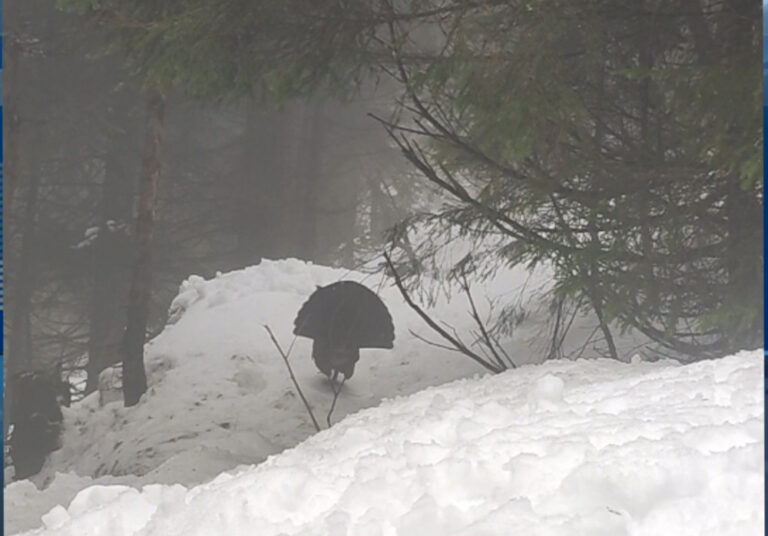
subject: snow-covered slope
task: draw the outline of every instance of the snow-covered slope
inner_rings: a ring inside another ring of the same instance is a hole
[[[757,535],[763,531],[763,451],[762,352],[743,352],[735,356],[683,366],[673,362],[625,364],[606,360],[553,361],[524,367],[497,376],[463,380],[384,403],[346,418],[341,423],[262,463],[188,490],[181,486],[149,486],[140,491],[130,487],[91,487],[80,492],[68,508],[58,507],[43,517],[47,528],[29,534],[70,536],[319,535],[378,536],[614,535]]]
[[[290,360],[301,385],[323,427],[333,398],[330,386],[311,361],[311,340],[292,337],[293,320],[299,308],[316,287],[343,279],[359,281],[378,292],[393,316],[396,338],[393,350],[363,350],[353,378],[345,384],[332,418],[334,423],[357,411],[378,405],[384,399],[413,394],[426,388],[485,374],[484,370],[461,354],[425,344],[417,335],[439,341],[402,299],[391,283],[383,277],[314,265],[295,260],[265,261],[258,266],[221,275],[206,281],[194,275],[184,282],[170,312],[171,323],[147,346],[146,359],[150,388],[137,406],[124,409],[120,400],[101,405],[98,392],[65,411],[65,429],[61,449],[53,453],[34,482],[16,482],[5,487],[6,531],[11,534],[41,526],[41,516],[55,505],[68,505],[80,490],[95,485],[126,485],[137,489],[150,484],[180,484],[187,487],[206,482],[225,471],[235,471],[239,466],[257,464],[316,433],[289,379],[285,366],[263,326],[269,325],[284,348],[290,348]],[[482,316],[489,310],[486,298],[524,304],[528,315],[502,345],[518,364],[540,362],[549,342],[541,334],[551,315],[547,304],[539,301],[540,291],[551,283],[546,269],[530,274],[522,268],[502,271],[491,281],[472,290]],[[467,341],[476,327],[469,316],[467,298],[459,293],[450,300],[443,295],[428,309],[435,318],[451,325]],[[594,322],[580,317],[575,323],[567,346],[584,350],[584,356],[596,356],[585,342],[594,332]],[[547,408],[547,392],[557,397],[559,380],[550,378],[532,391],[536,407]],[[578,363],[551,363],[546,367],[570,367],[588,383],[592,364],[582,361]],[[528,396],[531,369],[520,369],[521,379],[515,395]],[[633,355],[636,341],[621,339],[623,357]],[[74,515],[91,500],[87,494],[74,503]],[[634,370],[614,362],[604,370]],[[154,488],[174,495],[181,488]],[[611,403],[622,409],[620,395]],[[640,363],[639,368],[656,366]]]
[[[290,354],[295,373],[323,426],[332,398],[330,386],[311,361],[311,340],[292,337],[293,320],[300,306],[317,287],[342,279],[360,281],[379,293],[393,315],[396,333],[394,350],[363,350],[353,378],[345,385],[333,415],[333,423],[352,412],[378,404],[384,398],[413,393],[424,388],[485,371],[458,353],[429,346],[414,336],[411,331],[435,340],[434,335],[403,301],[398,291],[383,277],[325,267],[294,260],[264,261],[260,265],[204,280],[194,275],[184,282],[170,310],[171,324],[147,346],[146,358],[150,389],[137,406],[124,409],[120,400],[100,406],[98,393],[65,410],[65,429],[62,448],[52,454],[34,483],[50,487],[38,492],[30,482],[13,483],[5,488],[6,525],[10,533],[40,525],[40,515],[56,503],[67,503],[79,489],[94,483],[122,483],[135,486],[152,483],[197,484],[242,464],[259,463],[269,455],[295,445],[315,432],[290,382],[284,365],[262,325],[269,325],[285,349],[293,345]],[[479,307],[486,309],[485,297],[527,303],[530,316],[504,344],[511,355],[520,363],[541,360],[547,342],[533,341],[549,316],[545,305],[537,304],[534,295],[550,281],[545,270],[531,275],[522,269],[504,271],[493,282],[473,290]],[[450,301],[441,296],[431,309],[437,318],[452,325],[467,339],[471,324],[465,296],[457,295]],[[588,321],[574,330],[574,342],[587,337],[592,330]]]
[[[286,350],[296,340],[289,356],[297,378],[323,424],[332,400],[331,386],[310,360],[312,340],[292,336],[293,319],[302,304],[317,286],[343,279],[361,280],[379,293],[392,312],[397,333],[394,350],[363,350],[354,377],[346,384],[334,412],[334,422],[351,412],[377,404],[383,398],[412,393],[424,388],[484,371],[460,354],[427,346],[410,333],[410,329],[434,338],[424,324],[404,303],[397,290],[381,277],[312,265],[296,260],[265,261],[258,266],[220,276],[208,281],[194,275],[185,282],[171,306],[170,316],[172,323],[146,347],[149,392],[137,407],[125,409],[119,401],[100,408],[95,395],[67,412],[63,448],[54,453],[38,480],[50,478],[54,472],[73,471],[83,476],[155,474],[147,481],[191,483],[202,481],[240,463],[255,463],[314,434],[313,426],[293,388],[285,366],[263,326],[268,324]],[[449,303],[442,299],[436,306],[438,317],[462,329],[469,321],[465,299],[460,295]],[[482,289],[478,293],[519,292],[529,277],[523,270],[506,274],[506,279],[493,282],[496,288]],[[538,360],[523,336],[518,342],[507,341],[510,352],[523,362]],[[533,318],[530,328],[538,326]]]

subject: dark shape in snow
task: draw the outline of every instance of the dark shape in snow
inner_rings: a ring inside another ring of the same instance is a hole
[[[366,287],[353,281],[341,281],[324,287],[320,287],[312,294],[299,311],[294,323],[294,334],[314,339],[312,357],[319,370],[335,381],[340,371],[347,380],[353,375],[355,365],[359,358],[359,348],[380,348],[389,349],[393,347],[394,329],[391,316],[385,305],[377,295]]]
[[[48,454],[59,447],[59,439],[63,417],[60,405],[69,405],[69,384],[40,372],[23,372],[14,377],[16,392],[12,422],[13,430],[9,439],[9,453],[14,465],[15,480],[25,479],[39,472],[43,465]]]

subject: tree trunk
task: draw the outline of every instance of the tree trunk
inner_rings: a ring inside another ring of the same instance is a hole
[[[126,145],[123,134],[113,134],[106,160],[99,227],[100,231],[98,239],[92,247],[91,268],[93,285],[89,310],[89,330],[87,374],[85,395],[97,390],[99,373],[119,361],[119,349],[120,335],[125,325],[124,309],[125,301],[115,296],[122,296],[127,276],[125,257],[129,244],[124,226],[129,220],[134,196],[134,181],[130,181],[120,160],[120,152]],[[112,118],[119,121],[124,118]]]
[[[323,170],[322,152],[323,136],[322,121],[324,106],[322,100],[314,99],[304,104],[301,152],[299,159],[301,166],[299,171],[300,193],[299,252],[300,258],[312,261],[318,261],[317,241],[318,235],[318,203]]]
[[[145,95],[146,119],[146,127],[136,224],[137,259],[132,277],[128,309],[127,325],[122,344],[123,382],[124,403],[126,407],[135,405],[146,391],[147,385],[143,354],[148,321],[152,274],[152,251],[155,222],[155,212],[158,182],[161,168],[164,103],[164,96],[149,89]]]
[[[752,252],[760,251],[763,207],[762,202],[754,190],[745,189],[737,175],[730,177],[725,205],[725,213],[727,220],[726,254],[725,265],[727,273],[725,304],[736,316],[744,316],[743,310],[753,310],[759,312],[754,317],[731,326],[727,338],[727,349],[729,353],[744,349],[753,349],[761,346],[764,335],[762,331],[764,315],[760,302],[764,292],[763,257]],[[758,35],[760,6],[749,0],[730,0],[724,4],[730,20],[722,26],[720,38],[724,44],[725,54],[735,58],[747,57],[751,50],[753,36]],[[737,136],[738,122],[726,127],[726,136]]]
[[[9,214],[14,198],[15,191],[18,181],[19,157],[20,123],[18,104],[18,62],[21,51],[21,46],[15,36],[11,35],[5,40],[3,54],[4,82],[2,90],[3,107],[2,112],[4,141],[2,165],[3,196],[5,212]]]
[[[288,165],[293,158],[289,137],[291,109],[280,110],[272,109],[256,100],[248,105],[243,137],[243,166],[237,191],[236,210],[237,255],[239,264],[246,266],[257,264],[264,258],[274,259],[286,256],[291,244],[293,211],[285,211],[284,200],[290,199],[292,177]]]
[[[725,263],[727,274],[727,280],[725,288],[725,303],[727,308],[734,311],[751,310],[761,311],[759,303],[764,292],[763,268],[761,258],[751,253],[760,248],[762,225],[755,225],[761,222],[762,207],[753,192],[743,189],[737,177],[731,177],[729,191],[726,201],[725,212],[727,219],[726,256]],[[763,315],[758,314],[751,321],[728,327],[732,330],[727,335],[727,352],[732,353],[740,350],[759,348],[763,341],[762,327],[764,322]]]
[[[22,229],[22,242],[18,264],[14,269],[13,290],[11,304],[11,313],[7,346],[4,350],[7,355],[5,360],[6,368],[5,372],[6,382],[4,410],[4,437],[7,438],[9,425],[13,417],[13,398],[16,376],[25,369],[25,364],[30,361],[29,356],[31,348],[31,333],[30,324],[31,304],[34,287],[34,255],[40,174],[38,170],[30,176]]]
[[[641,17],[640,24],[638,47],[640,51],[639,64],[643,78],[639,86],[639,93],[638,97],[639,105],[640,152],[638,156],[638,162],[658,162],[659,158],[652,149],[650,123],[652,105],[651,100],[651,79],[650,72],[653,67],[654,60],[652,48],[653,38],[649,21]],[[638,214],[641,215],[640,232],[640,243],[645,261],[641,266],[648,293],[647,299],[654,308],[658,306],[660,295],[657,279],[654,275],[653,253],[655,249],[648,217],[650,213],[651,199],[651,191],[647,188],[641,188]],[[646,176],[642,179],[650,182]]]

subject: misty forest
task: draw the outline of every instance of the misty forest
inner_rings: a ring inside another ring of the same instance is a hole
[[[79,514],[118,496],[85,491],[97,483],[128,486],[130,494],[147,484],[196,486],[237,467],[253,466],[241,476],[261,491],[273,467],[297,467],[288,451],[312,435],[346,442],[360,412],[390,398],[412,395],[453,380],[491,382],[507,402],[493,402],[496,418],[525,406],[525,417],[576,407],[581,381],[593,380],[592,393],[608,393],[623,381],[659,385],[659,397],[627,390],[617,411],[631,411],[617,430],[655,415],[650,399],[675,408],[674,396],[722,404],[704,385],[730,377],[721,389],[750,393],[759,368],[753,351],[763,346],[762,7],[756,0],[28,0],[3,3],[3,195],[5,270],[4,383],[6,510],[12,533],[44,527],[44,534],[85,534]],[[234,533],[258,526],[261,534],[412,534],[431,526],[469,527],[467,534],[502,534],[489,518],[416,483],[392,514],[352,505],[345,494],[307,523],[265,520],[282,506],[247,509],[242,521],[193,522],[178,534]],[[629,526],[677,533],[660,498],[656,510],[633,503],[584,506],[562,485],[549,491],[579,517],[552,534],[590,533],[621,534]],[[488,404],[457,388],[435,396],[430,410],[449,414],[473,400],[477,427]],[[546,527],[556,512],[538,494],[516,490],[509,493],[531,498],[524,517]],[[196,515],[170,487],[162,499],[141,492],[142,499],[188,520]],[[157,515],[119,534],[174,534],[172,514]],[[381,422],[410,422],[411,430],[430,428],[405,409],[391,409]],[[746,394],[720,407],[740,408],[746,429],[757,407]],[[375,478],[354,477],[358,497],[376,497]],[[759,514],[728,511],[736,535]],[[405,459],[437,471],[443,462],[405,450]],[[486,479],[457,470],[457,459],[439,478]],[[375,440],[409,443],[404,427]],[[92,534],[118,534],[92,515]],[[727,534],[726,525],[708,525],[709,533]],[[563,467],[563,483],[582,473]],[[528,462],[509,451],[508,464]],[[208,504],[225,509],[221,493]],[[498,453],[510,439],[486,447]]]

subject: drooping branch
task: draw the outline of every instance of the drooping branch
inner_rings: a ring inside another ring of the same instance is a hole
[[[467,345],[463,343],[459,337],[450,334],[433,319],[417,304],[413,301],[405,287],[400,276],[395,267],[388,253],[384,252],[383,256],[395,280],[395,284],[406,302],[431,328],[460,352],[490,371],[496,373],[504,372],[505,368],[491,362],[469,349]]]
[[[471,309],[471,316],[479,328],[481,336],[480,340],[491,353],[497,364],[505,369],[518,367],[506,352],[490,334],[480,316],[471,293],[469,284],[465,273],[462,273],[462,286],[464,291],[467,296]]]

